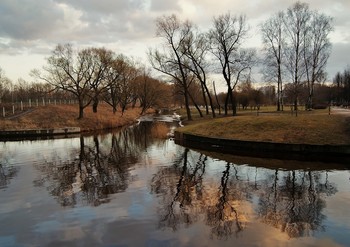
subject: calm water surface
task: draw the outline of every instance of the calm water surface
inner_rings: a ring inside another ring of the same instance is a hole
[[[350,246],[350,170],[342,165],[259,159],[200,153],[174,144],[173,140],[157,139],[162,123],[142,122],[138,125],[112,133],[65,139],[12,142],[0,142],[0,246]],[[295,171],[290,167],[299,167]]]

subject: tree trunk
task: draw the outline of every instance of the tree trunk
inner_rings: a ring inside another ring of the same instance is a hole
[[[220,105],[216,91],[215,83],[213,80],[213,84],[214,92],[216,100],[219,110],[219,115],[221,115],[221,105]],[[214,113],[215,115],[215,112]]]
[[[203,83],[201,83],[202,95],[206,110],[206,115],[209,115],[209,109],[206,96],[206,93]]]
[[[184,92],[185,102],[185,106],[187,115],[187,119],[190,121],[192,121],[191,111],[190,110],[188,96],[188,92],[186,87],[183,89],[185,89]]]
[[[231,91],[231,98],[232,110],[232,114],[233,116],[237,115],[237,109],[235,96],[233,91]]]
[[[84,108],[80,103],[79,108],[79,114],[78,119],[83,119],[84,115]]]
[[[92,107],[93,111],[93,113],[97,113],[98,103],[99,105],[99,100],[95,98],[93,101]]]
[[[196,108],[201,118],[203,117],[203,115],[199,107],[194,100],[191,94],[189,94],[189,96],[191,100]]]
[[[228,107],[229,97],[231,96],[230,91],[230,87],[228,87],[227,95],[226,96],[225,100],[224,111],[225,113],[223,114],[228,115]]]

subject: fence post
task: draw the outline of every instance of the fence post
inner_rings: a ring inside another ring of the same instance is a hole
[[[23,111],[23,102],[21,100],[20,104],[21,108],[21,111]]]
[[[15,105],[13,105],[12,108],[13,116],[15,113]]]
[[[3,116],[5,119],[6,116],[5,107],[3,107]]]
[[[38,104],[38,99],[36,99],[36,104],[37,108],[38,106],[39,102]]]
[[[31,99],[29,99],[29,106],[31,109],[32,104],[31,106]]]

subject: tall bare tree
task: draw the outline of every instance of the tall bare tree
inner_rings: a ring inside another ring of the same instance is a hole
[[[166,41],[162,51],[159,49],[150,50],[148,54],[152,67],[156,70],[170,77],[173,81],[179,85],[183,94],[185,101],[185,106],[188,120],[192,120],[192,117],[189,105],[189,101],[190,99],[188,89],[192,80],[190,71],[184,66],[186,58],[184,54],[183,43],[191,31],[192,25],[188,21],[182,22],[174,15],[160,17],[156,21],[157,35],[161,37]]]
[[[103,100],[113,108],[113,111],[114,115],[117,111],[117,108],[120,101],[120,86],[123,75],[126,71],[129,66],[128,63],[128,59],[123,55],[118,55],[118,56],[114,58],[111,64],[106,73],[105,79],[107,87],[107,91],[103,93]]]
[[[92,79],[88,78],[86,79],[90,81],[90,85],[92,92],[92,104],[93,112],[96,113],[99,102],[102,94],[106,91],[108,87],[108,83],[107,79],[108,73],[112,65],[114,57],[114,52],[110,50],[103,48],[90,48],[86,50],[91,55],[93,67],[92,65],[91,69],[91,73],[88,73],[89,76],[92,75]]]
[[[264,62],[263,64],[264,68],[263,73],[266,81],[277,81],[277,111],[283,110],[283,100],[282,96],[283,86],[282,76],[283,72],[283,51],[285,43],[283,30],[284,30],[283,20],[284,16],[284,12],[280,12],[273,16],[266,21],[261,25],[261,30],[263,39],[264,49]]]
[[[61,89],[69,92],[75,96],[79,105],[79,114],[78,119],[82,119],[84,116],[84,110],[91,102],[92,98],[91,96],[90,83],[93,76],[92,72],[93,62],[88,50],[83,50],[78,52],[74,51],[71,44],[66,44],[62,45],[60,44],[52,51],[52,55],[47,60],[48,65],[43,68],[46,74],[42,75],[39,70],[32,71],[32,74],[38,78],[49,83],[58,89]]]
[[[132,103],[135,99],[136,95],[135,88],[135,84],[136,78],[140,75],[140,71],[139,70],[136,66],[131,60],[129,60],[122,66],[126,66],[123,69],[123,73],[121,73],[118,84],[117,90],[117,94],[119,98],[119,103],[121,108],[122,116],[125,111],[126,110],[128,105]]]
[[[229,13],[214,18],[213,23],[213,28],[209,32],[209,37],[211,46],[211,50],[213,54],[218,60],[220,64],[220,69],[223,76],[227,85],[227,95],[225,103],[225,114],[228,115],[228,105],[230,101],[233,115],[237,114],[236,113],[236,105],[234,97],[234,89],[235,84],[233,84],[234,77],[236,72],[233,67],[240,61],[237,58],[237,54],[242,45],[243,42],[247,36],[248,28],[246,22],[246,18],[243,16],[233,16]]]
[[[288,8],[284,19],[284,25],[286,29],[286,38],[289,46],[285,49],[286,59],[286,67],[291,77],[293,83],[294,91],[294,108],[297,112],[298,108],[298,98],[301,85],[305,76],[306,70],[304,61],[304,57],[306,44],[305,36],[308,30],[308,22],[310,21],[311,15],[308,4],[299,2],[296,2],[292,7]]]
[[[215,117],[215,111],[212,96],[208,87],[207,82],[207,72],[209,65],[207,61],[207,55],[210,47],[206,35],[191,30],[191,31],[185,40],[184,45],[184,52],[185,56],[189,59],[189,63],[184,64],[184,66],[187,66],[197,78],[201,85],[203,100],[205,104],[206,108],[206,113],[209,114],[207,99],[208,97],[210,108],[211,108],[212,116]]]
[[[304,36],[305,41],[304,42],[304,57],[306,73],[306,78],[308,89],[308,97],[307,106],[310,110],[313,104],[314,86],[315,82],[321,82],[325,77],[325,67],[331,51],[331,44],[329,38],[329,34],[333,29],[332,22],[332,18],[323,14],[319,13],[315,11],[311,13],[311,17],[309,22],[307,31]]]

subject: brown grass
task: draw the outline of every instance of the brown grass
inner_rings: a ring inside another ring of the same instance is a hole
[[[97,113],[93,113],[91,107],[84,108],[84,118],[79,120],[77,119],[78,115],[78,105],[53,105],[38,107],[34,111],[23,116],[12,120],[0,119],[0,130],[8,130],[53,128],[68,127],[80,127],[82,131],[89,131],[94,130],[115,128],[131,124],[139,117],[141,111],[139,108],[129,109],[125,111],[122,117],[120,110],[114,115],[111,107],[105,104],[100,104]]]
[[[213,119],[196,120],[183,128],[179,131],[205,136],[254,141],[261,141],[283,143],[327,144],[332,145],[350,145],[350,117],[338,115],[328,115],[328,112],[324,110],[308,112],[303,111],[296,117],[289,114],[280,114],[268,113],[256,115],[257,114],[241,114],[238,116]]]
[[[169,131],[169,129],[165,123],[161,122],[156,122],[152,127],[151,132],[152,136],[156,138],[164,139],[168,137],[167,136]]]

